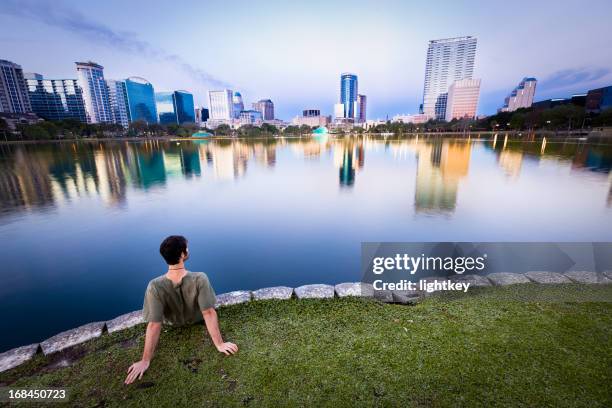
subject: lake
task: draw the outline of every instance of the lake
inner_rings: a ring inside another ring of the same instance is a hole
[[[148,141],[74,142],[0,145],[0,255],[3,262],[0,307],[2,311],[0,351],[41,340],[84,323],[107,319],[142,307],[143,294],[148,281],[167,270],[157,250],[163,238],[174,233],[187,236],[190,246],[189,270],[206,272],[217,293],[279,285],[294,286],[311,283],[335,283],[360,280],[360,242],[370,241],[612,241],[612,145],[578,140],[553,141],[509,139],[500,134],[497,138],[472,136],[469,140],[438,137],[319,137],[183,141]]]

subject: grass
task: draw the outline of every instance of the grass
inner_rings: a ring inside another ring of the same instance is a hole
[[[123,386],[127,366],[140,357],[143,343],[143,326],[101,337],[67,353],[47,357],[41,356],[0,376],[0,383],[14,387],[69,387],[71,397],[70,406],[395,406],[503,406],[558,407],[565,406],[612,407],[612,285],[559,285],[551,286],[527,284],[498,288],[475,289],[466,295],[434,295],[414,306],[388,305],[365,299],[263,301],[223,308],[219,312],[222,331],[226,339],[237,343],[241,349],[235,357],[225,357],[216,351],[200,325],[163,331],[156,356],[144,378],[132,386]]]

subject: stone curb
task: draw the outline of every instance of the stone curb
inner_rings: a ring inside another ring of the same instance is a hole
[[[611,283],[612,281],[606,277],[595,272],[581,271],[571,271],[563,274],[572,281],[577,283],[590,284],[607,283]]]
[[[506,272],[500,272],[496,273],[493,273],[486,276],[495,286],[503,286],[510,285],[514,284],[527,283],[531,282],[525,275]]]
[[[253,291],[235,291],[221,294],[217,296],[216,308],[258,300],[272,299],[287,300],[295,294],[298,299],[315,299],[356,296],[373,298],[383,302],[409,304],[426,294],[418,292],[400,291],[374,291],[371,284],[359,282],[346,282],[335,285],[319,284],[304,285],[296,288],[282,286],[263,288]],[[137,310],[106,321],[94,322],[57,334],[42,342],[15,348],[0,354],[0,372],[14,368],[33,358],[39,352],[48,355],[77,345],[101,336],[105,331],[112,333],[133,327],[143,323],[142,310]],[[532,271],[524,274],[504,273],[495,273],[484,276],[478,275],[460,275],[449,277],[450,280],[471,283],[473,287],[496,286],[503,286],[521,283],[531,283],[545,284],[568,283],[605,284],[612,283],[612,271],[606,271],[601,274],[585,271],[571,271],[563,274],[543,271]],[[431,282],[434,277],[421,278]]]
[[[297,299],[318,298],[333,298],[335,293],[334,286],[329,285],[325,284],[313,284],[309,285],[303,285],[294,289]]]
[[[271,287],[259,289],[252,292],[253,296],[253,300],[261,300],[276,299],[283,300],[290,299],[293,295],[294,289],[289,287],[283,286],[278,286],[274,287]]]
[[[113,319],[106,322],[106,325],[108,333],[111,333],[133,327],[139,324],[144,323],[142,312],[142,310],[139,310],[121,315]]]
[[[572,282],[569,278],[562,274],[554,272],[540,271],[531,271],[524,274],[527,278],[536,283],[545,284],[553,284],[570,283]]]
[[[221,294],[217,296],[217,301],[215,305],[215,308],[243,303],[245,303],[251,300],[252,296],[251,291],[233,291],[227,293]]]
[[[40,345],[37,343],[12,349],[7,351],[0,354],[0,372],[2,372],[18,366],[34,357],[40,349]]]
[[[106,326],[105,321],[95,322],[62,332],[40,343],[40,346],[45,356],[85,342],[94,338],[100,337]]]

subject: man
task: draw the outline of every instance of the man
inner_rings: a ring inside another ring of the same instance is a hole
[[[162,323],[174,325],[182,325],[204,321],[213,342],[218,351],[228,355],[236,353],[239,349],[235,344],[223,341],[219,328],[217,316],[214,306],[216,301],[215,294],[205,274],[200,272],[188,272],[185,268],[184,263],[189,257],[186,238],[179,236],[169,236],[160,244],[160,253],[168,265],[167,273],[150,281],[145,294],[143,310],[143,319],[147,324],[144,348],[142,359],[129,367],[125,384],[131,384],[136,378],[141,379],[144,373],[148,368],[159,339]]]

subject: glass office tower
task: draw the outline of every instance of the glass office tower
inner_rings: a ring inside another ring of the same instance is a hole
[[[84,123],[88,122],[81,89],[76,79],[44,79],[42,75],[38,74],[26,74],[26,80],[32,111],[43,119],[56,121],[68,119],[74,119]]]
[[[157,113],[155,99],[155,95],[153,87],[146,79],[138,77],[131,77],[125,80],[130,118],[132,122],[142,120],[149,124],[157,123]]]
[[[188,123],[195,123],[195,114],[194,99],[192,94],[183,90],[179,90],[174,92],[174,99],[175,107],[177,118],[179,124]]]
[[[161,92],[155,93],[155,97],[158,115],[160,124],[174,124],[195,123],[195,110],[194,106],[193,95],[186,91],[176,91],[172,92]]]
[[[444,119],[446,115],[446,107],[449,87],[453,82],[465,79],[472,79],[477,41],[473,36],[462,37],[434,40],[430,41],[427,53],[425,77],[422,108],[421,112],[431,118]]]
[[[356,118],[356,109],[358,94],[358,80],[356,75],[351,73],[341,73],[340,98],[340,103],[344,105],[344,118]]]
[[[174,104],[173,92],[157,92],[155,94],[156,106],[158,115],[159,123],[162,124],[178,124],[177,117]]]

